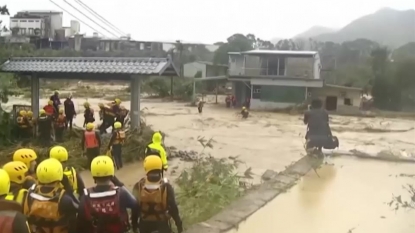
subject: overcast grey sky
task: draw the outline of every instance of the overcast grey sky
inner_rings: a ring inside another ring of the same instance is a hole
[[[400,10],[407,9],[415,9],[415,0],[296,0],[292,1],[262,0],[248,1],[244,0],[130,0],[81,0],[123,31],[131,34],[134,39],[142,40],[170,41],[179,39],[192,42],[212,43],[225,40],[234,33],[252,33],[263,39],[280,38],[288,38],[302,32],[315,25],[325,26],[335,28],[341,28],[353,20],[364,15],[373,13],[382,7],[389,7]],[[21,10],[61,10],[48,0],[2,0],[0,5],[7,5],[12,15]],[[52,0],[87,23],[104,33],[105,31],[98,27],[72,8],[62,0]],[[81,23],[81,31],[90,35],[94,31]],[[73,17],[64,12],[64,26],[67,26]],[[74,0],[65,0],[86,13]],[[2,17],[5,25],[9,24],[8,17]]]

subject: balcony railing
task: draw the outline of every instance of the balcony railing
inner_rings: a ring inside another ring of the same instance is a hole
[[[293,70],[283,69],[278,69],[256,68],[234,68],[230,67],[228,71],[230,76],[239,76],[237,75],[246,76],[278,76],[282,77],[286,76],[300,78],[313,78],[313,75],[312,70],[308,69],[297,69]]]

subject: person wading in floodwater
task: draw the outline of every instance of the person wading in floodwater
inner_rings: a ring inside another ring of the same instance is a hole
[[[308,150],[316,147],[320,152],[322,149],[332,136],[331,130],[329,124],[329,117],[328,112],[323,108],[321,99],[314,99],[312,101],[310,110],[304,114],[304,122],[307,126],[307,132],[305,137],[306,141],[306,149]]]

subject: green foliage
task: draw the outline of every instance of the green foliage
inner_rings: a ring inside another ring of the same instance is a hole
[[[245,36],[241,34],[235,34],[233,35],[227,39],[227,43],[222,44],[215,52],[214,54],[213,61],[215,64],[227,64],[229,59],[228,53],[231,52],[238,52],[252,50],[256,39],[252,34],[247,34],[249,35]]]
[[[400,47],[394,51],[393,51],[392,55],[392,59],[396,62],[402,62],[402,61],[415,59],[415,42],[410,42],[412,43],[409,43]]]

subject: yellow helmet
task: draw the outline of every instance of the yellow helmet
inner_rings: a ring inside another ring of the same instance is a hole
[[[242,110],[245,110],[247,108],[244,106],[243,105]]]
[[[10,181],[16,183],[16,184],[20,184],[24,183],[26,175],[27,171],[28,173],[28,168],[23,162],[19,161],[11,161],[13,162],[9,162],[4,165],[3,168],[8,174],[10,178]],[[0,178],[1,180],[1,176]]]
[[[24,110],[20,110],[19,113],[20,116],[26,116],[27,114],[28,113]]]
[[[87,123],[86,128],[88,130],[93,130],[94,128],[94,124],[92,123]]]
[[[10,179],[8,174],[5,170],[1,169],[0,170],[0,195],[7,195],[10,191]]]
[[[101,156],[98,156],[92,160],[90,169],[92,177],[105,177],[114,176],[115,172],[113,160],[108,156],[104,155],[99,155]]]
[[[83,106],[85,107],[85,108],[90,106],[91,105],[87,102],[84,102]]]
[[[27,115],[28,117],[32,117],[33,116],[33,112],[31,111],[27,111]]]
[[[146,157],[143,164],[145,172],[146,173],[147,173],[154,170],[162,170],[163,164],[162,166],[162,161],[160,157],[156,155],[151,155]]]
[[[120,129],[122,127],[122,123],[117,121],[117,122],[114,123],[114,128],[116,129]]]
[[[46,113],[47,112],[43,109],[40,109],[39,111],[39,115],[45,115]]]
[[[60,108],[59,111],[59,113],[64,113],[64,109],[62,108]]]
[[[55,146],[50,150],[49,154],[50,158],[56,159],[57,160],[61,162],[63,162],[67,161],[69,156],[68,157],[68,152],[65,147],[59,146]]]
[[[117,105],[121,104],[121,100],[118,98],[117,97],[114,101],[116,105],[117,103]]]
[[[47,184],[58,181],[61,181],[63,177],[63,169],[62,165],[58,160],[51,158],[50,158],[41,162],[38,166],[36,170],[36,175],[39,182],[43,184]]]
[[[48,105],[52,105],[53,103],[52,99],[51,101],[50,99],[48,102]]]
[[[26,148],[22,148],[15,151],[13,155],[13,161],[20,161],[24,163],[28,167],[30,167],[30,163],[35,160],[37,159],[37,155],[35,151],[31,149]]]

